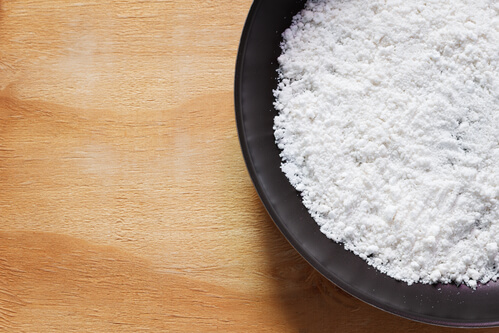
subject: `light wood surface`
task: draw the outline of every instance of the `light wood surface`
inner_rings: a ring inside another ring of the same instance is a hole
[[[239,39],[251,0],[224,1],[112,1],[0,0],[0,331],[19,332],[442,332],[454,331],[413,322],[380,311],[349,296],[321,277],[292,249],[268,217],[249,179],[238,143],[233,110],[233,75]]]

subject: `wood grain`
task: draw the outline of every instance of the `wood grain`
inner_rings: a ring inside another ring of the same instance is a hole
[[[324,279],[302,260],[276,229],[260,203],[246,171],[238,143],[233,112],[233,75],[238,42],[251,1],[61,1],[41,0],[0,2],[0,331],[21,332],[134,332],[146,331],[193,332],[440,332],[452,330],[412,322],[380,311],[349,296]]]

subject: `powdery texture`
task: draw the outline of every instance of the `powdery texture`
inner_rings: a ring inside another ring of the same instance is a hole
[[[499,78],[497,74],[499,51],[499,4],[490,0],[456,1],[429,0],[421,1],[342,0],[338,1],[309,1],[283,35],[279,85],[275,92],[275,107],[279,112],[274,125],[276,141],[282,152],[282,169],[294,187],[301,192],[304,204],[329,239],[339,242],[382,272],[408,283],[465,283],[471,287],[498,278],[499,206]]]

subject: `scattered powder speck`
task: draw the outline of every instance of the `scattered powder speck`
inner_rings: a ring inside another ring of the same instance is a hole
[[[499,3],[492,0],[412,0],[362,0],[314,1],[310,0],[283,35],[282,53],[279,59],[279,83],[274,93],[277,112],[274,127],[276,141],[281,151],[282,169],[294,187],[301,193],[304,204],[327,237],[339,242],[382,272],[408,283],[464,283],[473,288],[498,277],[499,259]]]

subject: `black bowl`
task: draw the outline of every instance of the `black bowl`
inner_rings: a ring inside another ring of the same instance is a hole
[[[431,285],[415,284],[410,286],[379,272],[364,261],[338,244],[330,240],[323,234],[302,203],[300,195],[290,184],[280,169],[279,150],[276,145],[273,134],[273,119],[276,114],[273,104],[274,99],[272,90],[277,87],[277,58],[281,52],[280,45],[282,32],[291,24],[292,17],[306,4],[304,0],[255,0],[249,13],[242,35],[237,59],[235,81],[235,103],[237,126],[243,154],[251,177],[263,203],[277,226],[292,245],[311,265],[332,282],[350,294],[374,306],[400,316],[423,322],[445,326],[474,327],[499,326],[499,283],[490,282],[473,290],[463,285]]]

